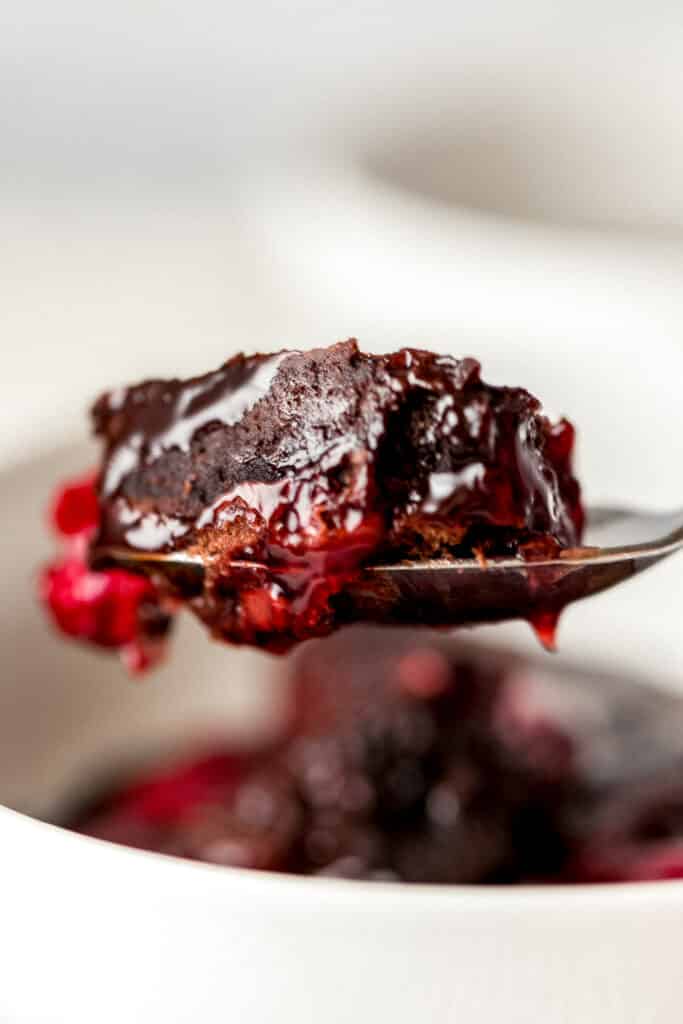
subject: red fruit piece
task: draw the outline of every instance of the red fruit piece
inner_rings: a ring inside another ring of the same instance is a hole
[[[146,579],[118,570],[91,572],[82,560],[69,556],[64,561],[55,563],[45,571],[42,584],[42,593],[60,629],[69,635],[89,640],[101,646],[118,647],[133,641],[138,635],[140,606],[145,600],[153,601],[155,597],[154,587]]]
[[[65,553],[42,572],[40,580],[40,595],[58,628],[65,634],[103,647],[118,649],[129,671],[140,672],[158,660],[162,652],[162,639],[171,621],[152,582],[142,577],[122,570],[92,571],[87,564],[87,544],[99,521],[99,505],[95,485],[95,475],[91,474],[70,482],[59,491],[52,505],[52,522],[64,541]]]
[[[220,804],[231,799],[244,773],[244,759],[232,754],[214,754],[195,762],[184,763],[158,776],[154,776],[132,785],[115,796],[106,808],[107,814],[122,819],[137,819],[151,825],[165,825],[176,824],[203,804]]]
[[[99,502],[95,488],[96,474],[92,474],[76,479],[63,486],[57,494],[52,506],[51,513],[52,522],[57,532],[64,537],[71,537],[95,530],[99,522]]]

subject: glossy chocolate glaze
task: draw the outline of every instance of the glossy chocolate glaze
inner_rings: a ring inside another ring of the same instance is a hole
[[[368,561],[439,555],[553,553],[578,542],[583,522],[578,487],[571,473],[572,429],[565,421],[553,425],[542,415],[538,401],[522,389],[490,387],[480,380],[478,362],[407,349],[386,356],[363,354],[352,340],[327,349],[235,358],[213,373],[186,381],[153,381],[102,397],[94,408],[95,429],[106,445],[100,482],[101,524],[95,543],[148,551],[185,550],[202,555],[208,568],[205,592],[193,600],[194,610],[223,638],[279,648],[332,629],[334,614],[329,602]]]

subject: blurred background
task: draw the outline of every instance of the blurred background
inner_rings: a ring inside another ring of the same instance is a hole
[[[147,376],[202,372],[237,351],[324,344],[352,335],[375,351],[411,344],[480,357],[487,380],[527,386],[580,425],[580,467],[588,499],[674,507],[680,503],[683,347],[683,59],[683,9],[673,0],[565,3],[347,2],[166,3],[124,0],[108,5],[28,0],[20,8],[0,8],[0,332],[6,385],[0,405],[0,478],[5,516],[14,526],[3,535],[5,580],[1,628],[13,684],[0,691],[1,771],[21,752],[36,780],[59,748],[68,760],[76,731],[95,757],[107,727],[111,746],[143,726],[187,728],[187,700],[174,713],[170,694],[187,694],[187,672],[200,678],[190,700],[200,729],[217,717],[230,722],[241,691],[224,686],[226,654],[189,641],[144,696],[121,686],[119,666],[53,639],[35,607],[32,574],[49,549],[42,510],[53,481],[88,463],[86,408],[101,389]],[[651,667],[675,682],[683,677],[683,645],[679,639],[680,567],[672,563],[624,591],[570,611],[559,638],[567,654]],[[233,675],[253,681],[268,658],[240,652]],[[6,801],[21,804],[25,775],[5,768]],[[532,643],[524,626],[499,631],[524,646]],[[47,698],[42,676],[48,672],[58,679]]]
[[[501,358],[519,342],[547,350],[587,346],[678,345],[683,317],[683,140],[681,128],[683,13],[675,1],[552,4],[531,0],[515,3],[374,2],[194,3],[121,2],[111,5],[27,0],[19,14],[7,4],[0,12],[0,215],[3,227],[0,327],[9,378],[23,385],[6,389],[0,413],[0,449],[7,460],[65,432],[82,432],[84,403],[100,388],[144,374],[204,369],[235,349],[323,343],[354,333],[370,348],[404,341],[447,346]],[[523,365],[517,378],[533,386],[533,370]],[[14,438],[21,418],[21,450]]]

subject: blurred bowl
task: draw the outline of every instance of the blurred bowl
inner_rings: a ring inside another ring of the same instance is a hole
[[[78,792],[121,762],[167,747],[226,737],[240,741],[273,727],[280,693],[272,658],[211,646],[194,623],[184,622],[168,665],[142,685],[128,681],[115,660],[68,643],[50,632],[32,593],[36,567],[51,550],[44,529],[44,504],[56,478],[80,470],[92,460],[90,448],[59,448],[0,472],[0,495],[5,515],[0,610],[0,636],[5,657],[0,700],[0,846],[2,850],[0,956],[5,968],[0,994],[1,1021],[116,1022],[134,1020],[270,1023],[326,1020],[330,1024],[379,1019],[405,1024],[424,1019],[476,1024],[583,1021],[678,1021],[683,993],[679,951],[683,942],[683,882],[602,887],[489,889],[384,885],[279,876],[224,869],[133,851],[66,832],[29,815],[53,816]],[[490,355],[496,367],[566,406],[581,422],[588,490],[644,503],[676,504],[683,421],[678,389],[683,373],[683,351],[648,349],[662,372],[644,373],[641,363],[602,349],[582,356],[562,350],[534,355],[523,349]],[[674,560],[618,591],[569,610],[561,634],[562,650],[572,659],[650,675],[673,687],[683,680],[680,560]],[[533,643],[525,626],[481,631],[494,642]]]
[[[444,31],[442,53],[435,44],[428,73],[424,51],[416,51],[416,67],[403,69],[391,62],[377,68],[376,80],[359,82],[347,100],[344,118],[332,107],[325,136],[340,140],[322,156],[315,146],[285,166],[273,159],[261,170],[250,168],[241,192],[243,221],[263,262],[264,277],[320,336],[376,330],[421,332],[452,331],[451,344],[497,343],[501,352],[522,342],[541,347],[680,345],[683,335],[683,137],[677,129],[681,74],[670,18],[644,15],[640,32],[634,20],[618,19],[619,25],[595,14],[588,29],[577,8],[566,19],[532,35],[506,25],[504,45],[497,36],[500,24],[459,52],[460,33]]]
[[[527,194],[493,187],[504,184],[490,173],[475,195],[476,155],[460,180],[457,176],[458,146],[413,151],[405,139],[401,148],[381,158],[361,157],[356,163],[300,162],[250,175],[242,187],[239,215],[253,252],[261,254],[264,280],[286,300],[292,321],[325,341],[343,334],[409,334],[426,344],[447,329],[456,348],[488,346],[504,353],[522,344],[536,350],[562,348],[587,353],[594,349],[650,351],[651,344],[666,350],[683,344],[683,230],[674,218],[667,231],[660,218],[612,223],[608,208],[599,219],[599,195],[609,195],[610,180],[594,181],[597,196],[585,196],[586,182],[577,185],[576,203],[586,203],[586,211],[569,218],[570,200],[552,207],[553,164],[546,169],[536,208]],[[449,177],[444,165],[452,170],[452,190],[446,187]],[[590,154],[581,149],[590,170]],[[647,190],[640,198],[647,208]]]

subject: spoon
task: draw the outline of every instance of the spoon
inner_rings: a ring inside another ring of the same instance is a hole
[[[526,561],[517,558],[465,559],[434,559],[365,566],[354,581],[332,599],[338,624],[359,621],[444,627],[523,618],[531,622],[544,646],[553,650],[555,630],[561,610],[572,602],[606,590],[644,570],[683,547],[683,511],[656,513],[613,507],[600,507],[589,510],[585,545],[563,550],[553,559]],[[114,565],[165,579],[187,596],[199,595],[203,588],[205,565],[200,556],[184,552],[152,553],[124,548],[100,547],[92,551],[91,562],[96,569]],[[244,569],[256,564],[241,561],[234,563]]]

